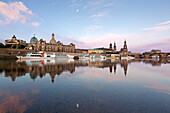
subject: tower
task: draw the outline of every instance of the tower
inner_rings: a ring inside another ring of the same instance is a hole
[[[54,39],[54,32],[52,35],[52,39]]]
[[[112,50],[112,43],[110,43],[109,50]]]
[[[52,34],[52,37],[50,41],[51,44],[56,44],[56,41],[54,37],[54,34]]]
[[[116,43],[114,41],[114,52],[116,52]]]
[[[124,42],[124,47],[122,48],[126,49],[127,49],[126,39]]]

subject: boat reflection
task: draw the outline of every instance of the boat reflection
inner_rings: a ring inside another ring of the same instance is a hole
[[[117,66],[121,66],[122,70],[123,69],[125,77],[126,77],[128,69],[128,65],[132,63],[139,62],[147,64],[154,66],[161,66],[161,64],[163,64],[170,63],[170,60],[163,59],[161,60],[142,60],[138,59],[130,60],[79,60],[75,61],[73,60],[65,59],[63,60],[28,60],[24,61],[20,60],[14,61],[7,61],[1,60],[0,63],[0,73],[3,73],[4,71],[4,76],[7,77],[11,77],[12,81],[16,81],[14,80],[18,77],[25,76],[27,72],[28,73],[29,73],[31,79],[33,79],[33,82],[38,76],[41,78],[42,78],[47,74],[49,74],[51,78],[51,82],[53,83],[56,76],[60,76],[61,74],[62,73],[66,71],[72,73],[73,73],[76,71],[76,67],[88,67],[105,68],[109,68],[109,72],[112,73],[113,70],[115,75],[116,74]]]

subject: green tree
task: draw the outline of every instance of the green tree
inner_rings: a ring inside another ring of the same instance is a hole
[[[18,49],[19,47],[19,49],[23,49],[27,46],[23,45],[19,45]]]
[[[13,45],[12,48],[16,48],[16,45]]]
[[[11,46],[10,44],[7,44],[3,47],[8,48],[12,47]]]
[[[2,43],[0,43],[0,48],[4,48],[4,44]]]

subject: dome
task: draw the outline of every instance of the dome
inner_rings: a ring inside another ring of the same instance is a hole
[[[31,38],[30,42],[35,41],[33,42],[38,42],[38,40],[35,36],[35,35]]]
[[[57,41],[57,43],[62,43],[59,41]]]

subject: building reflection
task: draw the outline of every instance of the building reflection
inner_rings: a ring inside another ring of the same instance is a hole
[[[55,76],[59,76],[64,72],[74,73],[76,71],[76,67],[89,67],[104,68],[108,68],[110,73],[112,73],[116,74],[117,70],[117,66],[119,66],[123,69],[125,77],[127,76],[128,70],[128,64],[136,62],[142,62],[154,66],[161,66],[161,64],[163,64],[170,63],[170,60],[162,59],[164,60],[144,60],[137,59],[133,60],[106,60],[100,61],[102,60],[97,61],[91,60],[87,60],[69,61],[46,61],[7,61],[1,60],[0,63],[0,73],[3,73],[4,71],[4,75],[5,77],[9,77],[13,80],[11,81],[15,81],[16,77],[26,76],[26,73],[29,73],[30,77],[34,82],[37,77],[38,77],[42,78],[47,75],[50,75],[52,84],[55,80]]]

